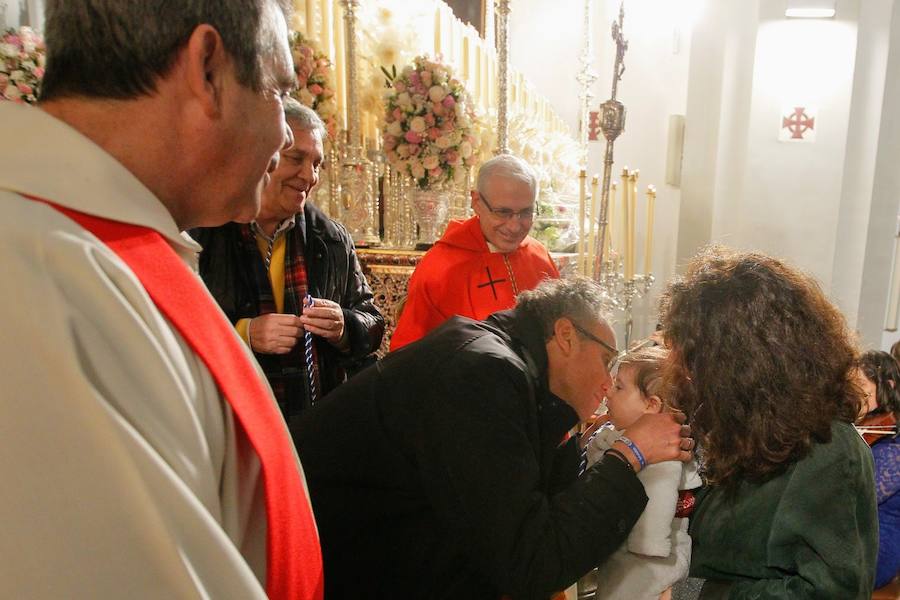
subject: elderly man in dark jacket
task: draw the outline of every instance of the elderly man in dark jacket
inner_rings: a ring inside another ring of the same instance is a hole
[[[384,319],[372,301],[373,295],[362,272],[352,242],[345,228],[305,201],[318,180],[323,157],[324,124],[314,111],[289,98],[285,99],[285,116],[295,142],[282,156],[263,193],[261,211],[251,224],[230,223],[220,227],[194,230],[191,235],[204,247],[200,257],[200,275],[245,342],[252,348],[267,377],[287,421],[372,361],[383,337]]]
[[[462,317],[453,318],[421,340],[392,353],[337,390],[298,420],[292,432],[305,469],[323,547],[327,598],[430,598],[498,600],[501,596],[547,600],[552,593],[570,585],[620,546],[648,501],[636,472],[645,464],[674,459],[687,460],[694,442],[672,414],[648,414],[628,430],[633,448],[619,441],[606,457],[577,478],[577,454],[564,455],[566,434],[579,422],[594,413],[611,381],[606,364],[617,355],[614,333],[601,316],[603,297],[599,288],[586,279],[548,281],[520,295],[515,309],[498,313],[481,322]],[[335,431],[348,443],[338,444]]]

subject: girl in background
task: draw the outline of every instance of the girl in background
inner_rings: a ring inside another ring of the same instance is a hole
[[[897,419],[900,414],[900,369],[892,355],[881,351],[868,351],[861,356],[858,369],[859,383],[864,393],[864,405],[858,427],[866,440],[871,446],[874,460],[876,495],[878,505],[879,545],[875,583],[875,588],[883,587],[896,577],[900,568],[900,440],[897,435]]]

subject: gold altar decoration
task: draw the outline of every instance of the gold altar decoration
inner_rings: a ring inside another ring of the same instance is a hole
[[[538,216],[534,229],[555,250],[574,250],[573,236],[577,195],[572,174],[577,172],[577,145],[564,121],[523,75],[507,67],[501,74],[501,47],[508,42],[508,26],[501,23],[513,0],[499,0],[496,12],[492,0],[486,0],[485,36],[455,17],[451,8],[439,0],[377,0],[294,0],[295,13],[290,25],[331,62],[334,72],[334,120],[336,132],[327,148],[327,165],[313,200],[332,217],[344,223],[361,245],[408,248],[416,243],[417,229],[411,210],[413,184],[388,165],[379,130],[384,127],[384,79],[381,69],[408,63],[416,55],[438,56],[454,70],[477,108],[472,131],[478,148],[477,157],[459,184],[452,189],[447,218],[462,219],[471,215],[469,190],[474,187],[476,168],[497,149],[501,99],[506,102],[507,146],[534,165],[539,174]],[[493,21],[496,15],[500,31],[495,41]]]

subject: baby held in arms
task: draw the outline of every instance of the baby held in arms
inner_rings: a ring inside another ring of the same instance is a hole
[[[649,499],[647,506],[623,545],[598,569],[596,600],[665,600],[670,597],[672,585],[687,576],[690,561],[691,541],[687,531],[687,519],[675,517],[679,490],[696,488],[702,485],[694,460],[686,464],[676,461],[669,461],[646,466],[638,474]],[[627,435],[627,430],[642,414],[661,412],[669,409],[661,375],[666,351],[658,346],[630,352],[621,359],[606,401],[609,420],[593,437],[587,447],[589,465],[599,460],[615,441]]]

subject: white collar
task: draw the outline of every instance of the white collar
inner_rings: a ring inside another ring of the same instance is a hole
[[[198,253],[200,246],[180,231],[171,215],[158,198],[118,161],[92,141],[64,122],[35,107],[9,102],[0,102],[0,120],[4,125],[4,136],[8,141],[0,147],[0,189],[40,197],[71,209],[95,216],[150,228],[160,233],[178,250]]]

